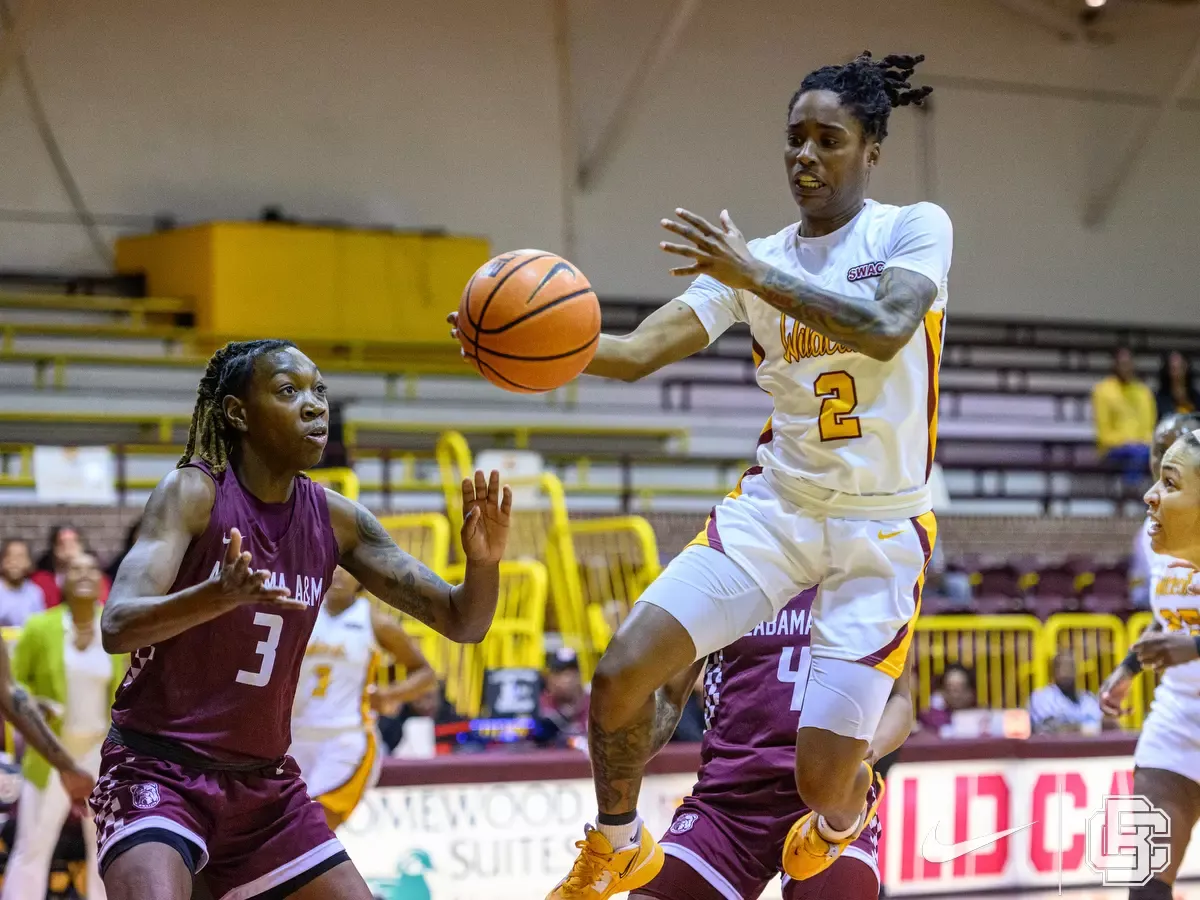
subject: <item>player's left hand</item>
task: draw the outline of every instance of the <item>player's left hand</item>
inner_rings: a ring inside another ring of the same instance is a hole
[[[670,269],[672,275],[682,276],[708,275],[732,288],[752,291],[760,289],[757,275],[764,265],[750,253],[746,240],[731,218],[727,210],[721,212],[720,227],[685,209],[679,208],[674,211],[682,222],[664,218],[661,223],[663,227],[691,242],[694,246],[665,242],[660,242],[660,248],[669,253],[687,257],[693,261],[688,265]]]
[[[476,470],[473,479],[464,479],[462,483],[462,498],[464,518],[461,534],[462,547],[469,563],[490,564],[498,563],[504,555],[509,530],[512,499],[511,489],[506,485],[501,489],[499,472],[494,469],[486,479],[482,470]]]
[[[1158,632],[1145,635],[1135,644],[1133,648],[1143,666],[1150,666],[1158,670],[1195,660],[1200,657],[1195,638],[1189,633],[1177,633]]]

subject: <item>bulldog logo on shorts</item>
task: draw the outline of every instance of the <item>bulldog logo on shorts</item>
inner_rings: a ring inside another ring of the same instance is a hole
[[[674,834],[683,834],[691,830],[699,819],[698,815],[694,813],[685,813],[677,817],[668,830]]]
[[[132,801],[135,808],[142,809],[150,809],[155,807],[160,803],[160,797],[159,790],[156,784],[152,783],[141,783],[133,786],[132,791]]]

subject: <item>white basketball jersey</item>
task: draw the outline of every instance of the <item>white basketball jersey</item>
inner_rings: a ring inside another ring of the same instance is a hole
[[[300,736],[360,729],[373,723],[367,690],[374,678],[379,659],[371,618],[371,603],[364,595],[338,615],[332,615],[324,604],[320,609],[306,650],[294,704],[292,721],[293,735]]]
[[[1146,521],[1141,534],[1147,561],[1150,603],[1155,618],[1166,632],[1188,631],[1193,635],[1200,636],[1200,597],[1186,593],[1193,577],[1187,569],[1169,568],[1175,558],[1154,553],[1151,546]],[[1200,659],[1191,662],[1171,667],[1164,671],[1156,691],[1169,691],[1181,699],[1200,700]]]
[[[712,341],[737,321],[750,325],[759,385],[774,398],[774,413],[759,441],[757,460],[774,487],[795,501],[853,517],[914,516],[930,511],[932,503],[927,483],[932,465],[937,424],[938,380],[947,300],[947,279],[952,251],[952,226],[944,210],[929,202],[901,208],[868,200],[858,216],[838,230],[823,237],[800,238],[798,223],[748,245],[756,257],[818,288],[852,297],[873,298],[885,269],[902,268],[922,274],[938,286],[938,297],[909,342],[893,359],[885,362],[857,353],[784,314],[750,292],[732,289],[707,276],[700,276],[679,299],[694,309]]]

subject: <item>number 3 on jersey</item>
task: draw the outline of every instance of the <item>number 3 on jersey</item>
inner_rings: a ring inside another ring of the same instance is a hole
[[[862,436],[861,423],[859,418],[851,415],[858,403],[855,381],[846,371],[835,371],[821,374],[814,382],[814,391],[817,396],[823,398],[819,414],[819,433],[822,441],[854,439]]]
[[[271,676],[282,631],[283,619],[279,614],[256,612],[252,624],[268,628],[267,639],[257,643],[255,652],[262,657],[258,672],[239,670],[236,676],[236,682],[258,687],[262,687],[268,684]]]

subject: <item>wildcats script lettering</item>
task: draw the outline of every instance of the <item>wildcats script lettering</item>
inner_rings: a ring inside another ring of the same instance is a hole
[[[780,335],[786,362],[793,363],[801,360],[852,352],[851,348],[831,340],[785,315],[780,316]]]

